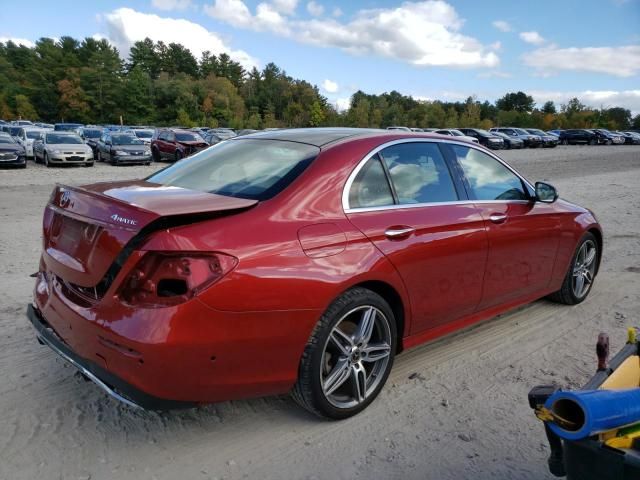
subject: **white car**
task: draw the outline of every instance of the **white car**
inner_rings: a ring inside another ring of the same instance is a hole
[[[141,140],[144,144],[149,145],[153,136],[154,132],[154,129],[132,129],[133,132],[137,138]]]
[[[34,157],[33,144],[36,139],[40,138],[42,133],[46,132],[46,129],[33,128],[29,127],[22,127],[19,131],[15,138],[17,142],[21,144],[24,148],[26,153],[26,157]]]
[[[457,139],[468,141],[474,143],[479,144],[478,139],[470,136],[465,135],[457,129],[442,129],[440,130],[436,130],[432,133],[457,137]]]

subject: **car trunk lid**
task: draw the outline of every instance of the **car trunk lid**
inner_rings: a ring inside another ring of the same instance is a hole
[[[157,230],[187,224],[201,219],[230,214],[252,207],[258,201],[224,196],[142,181],[119,182],[94,184],[82,187],[57,185],[45,210],[43,225],[43,258],[49,271],[63,280],[76,286],[92,288],[105,281],[108,272],[116,273],[129,251],[139,245],[152,233]]]

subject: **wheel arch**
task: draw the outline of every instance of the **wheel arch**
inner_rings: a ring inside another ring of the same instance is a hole
[[[600,272],[599,271],[603,253],[603,237],[602,233],[598,228],[592,227],[586,232],[593,234],[596,239],[599,253],[596,268],[596,273]]]
[[[378,280],[368,280],[357,284],[350,286],[349,290],[360,287],[370,290],[379,295],[387,302],[393,311],[396,325],[396,330],[398,335],[397,342],[397,353],[401,352],[404,348],[403,341],[405,334],[406,317],[405,312],[405,306],[401,296],[397,290],[393,286],[386,282]]]

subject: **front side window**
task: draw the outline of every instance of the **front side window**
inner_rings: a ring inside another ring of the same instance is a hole
[[[318,147],[306,144],[285,141],[244,139],[220,143],[172,165],[147,178],[149,182],[234,197],[259,200],[265,200],[274,196],[285,188],[316,158],[320,151]]]
[[[382,206],[390,205],[394,204],[392,192],[382,165],[377,155],[367,161],[355,178],[351,186],[349,193],[349,208],[360,208]]]
[[[472,193],[476,200],[529,200],[529,197],[520,178],[500,162],[488,155],[476,149],[454,145],[452,147],[470,185]]]
[[[387,168],[398,199],[398,203],[407,204],[458,201],[458,196],[449,169],[436,143],[417,142],[415,143],[404,143],[391,146],[381,151],[381,156]]]

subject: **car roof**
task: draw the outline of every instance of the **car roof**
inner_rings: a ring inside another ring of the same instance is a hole
[[[339,127],[332,128],[328,127],[325,128],[310,128],[288,129],[265,131],[258,132],[239,137],[235,137],[231,140],[237,141],[254,138],[287,141],[310,144],[319,147],[347,138],[370,135],[376,133],[389,135],[390,131],[378,129],[374,129]],[[398,131],[394,132],[397,136]],[[403,132],[408,134],[410,132]]]

